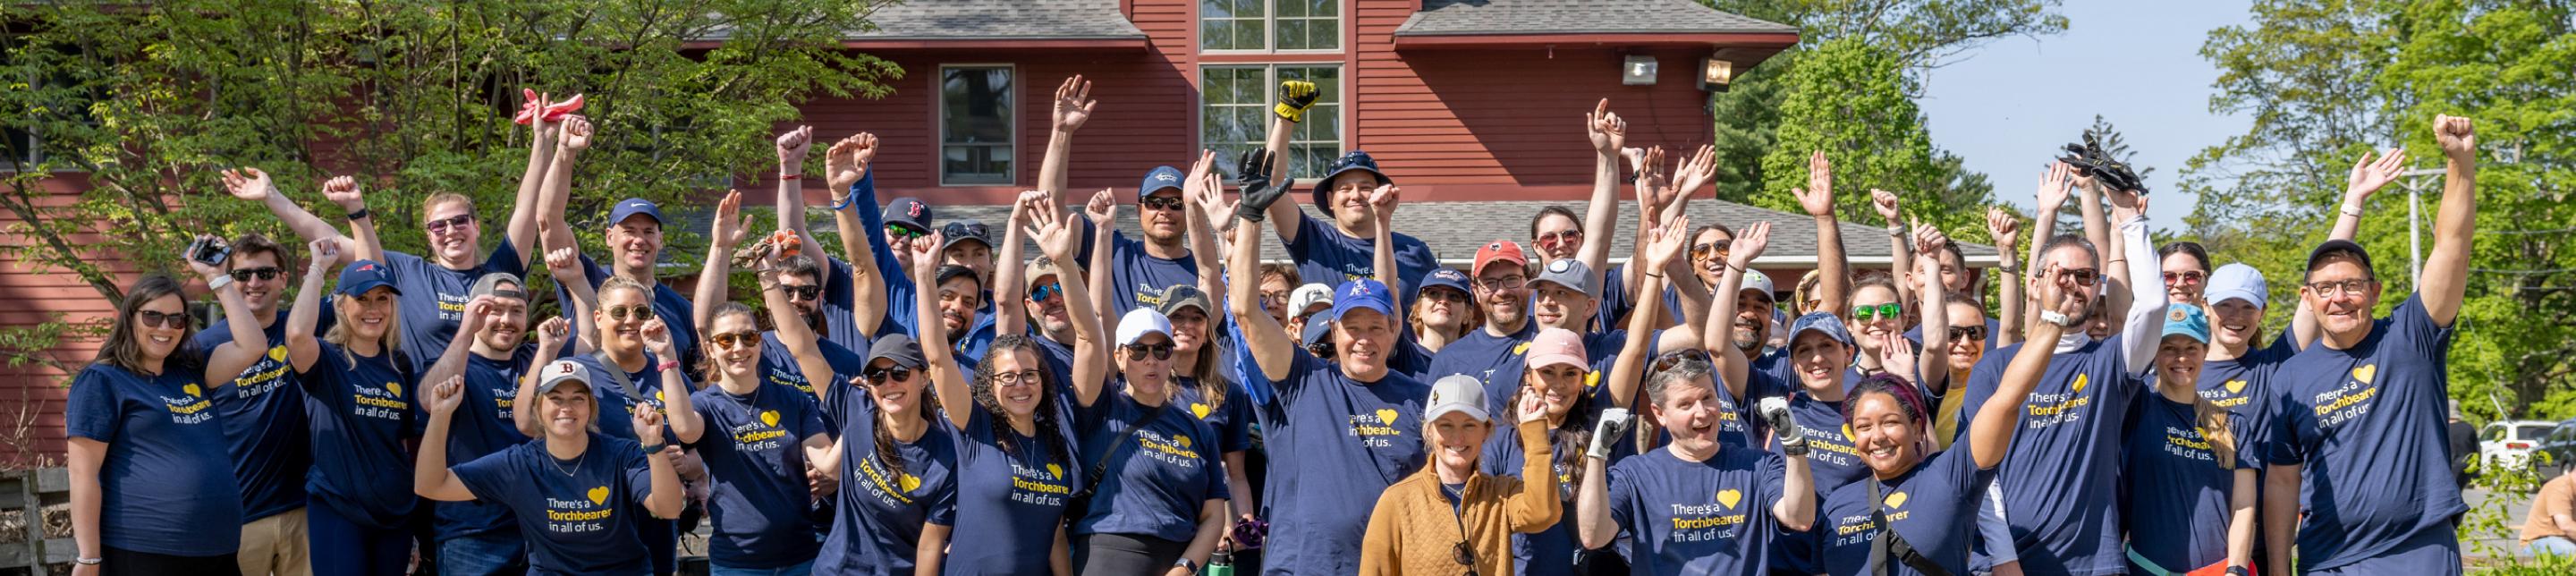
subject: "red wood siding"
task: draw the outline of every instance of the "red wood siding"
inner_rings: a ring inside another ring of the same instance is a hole
[[[70,373],[39,361],[12,367],[0,365],[0,438],[11,445],[0,451],[0,468],[31,465],[30,458],[38,454],[60,455],[63,451],[64,399]],[[20,327],[50,321],[57,312],[67,321],[78,323],[113,317],[115,306],[69,271],[37,266],[11,258],[0,266],[0,303],[0,326]],[[94,356],[100,343],[94,339],[67,340],[46,353],[55,361],[76,372]],[[66,206],[77,200],[76,192],[86,187],[85,175],[67,174],[45,183],[55,194],[37,199],[45,206]],[[129,282],[134,269],[108,254],[97,254],[93,260]],[[38,242],[32,237],[0,232],[0,242],[19,247]],[[12,228],[24,222],[12,214],[0,211],[0,231]],[[79,245],[104,241],[96,235],[84,234],[66,239]]]

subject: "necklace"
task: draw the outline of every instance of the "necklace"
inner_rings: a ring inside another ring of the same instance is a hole
[[[581,455],[577,456],[570,468],[566,468],[560,458],[555,458],[549,455],[547,459],[554,468],[568,477],[574,477],[582,464],[586,459],[588,451],[585,449]]]

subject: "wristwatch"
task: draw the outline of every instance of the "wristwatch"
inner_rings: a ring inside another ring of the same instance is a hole
[[[224,287],[233,283],[235,280],[231,275],[219,275],[207,282],[208,290],[211,291],[219,290]]]
[[[1184,557],[1176,560],[1173,564],[1174,567],[1181,568],[1190,573],[1198,573],[1201,567],[1195,562],[1188,558]]]
[[[2244,566],[2231,566],[2226,569],[2225,574],[2229,576],[2250,576],[2250,572],[2248,568]]]

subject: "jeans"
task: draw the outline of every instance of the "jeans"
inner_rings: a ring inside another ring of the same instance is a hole
[[[2529,556],[2554,555],[2565,557],[2576,557],[2576,541],[2564,536],[2544,536],[2536,539],[2526,545],[2525,552]]]
[[[718,565],[710,565],[710,576],[809,576],[812,572],[812,560],[786,567],[772,569],[730,568]]]
[[[439,573],[443,576],[471,576],[524,575],[528,569],[525,542],[514,529],[483,534],[455,537],[439,541]]]
[[[312,573],[330,575],[403,576],[410,562],[414,542],[408,526],[377,528],[362,526],[318,503],[306,509]]]

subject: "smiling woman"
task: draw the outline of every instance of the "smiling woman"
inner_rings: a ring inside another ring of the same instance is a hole
[[[235,574],[241,510],[222,433],[208,400],[205,374],[239,374],[262,349],[226,344],[207,356],[187,344],[192,324],[184,306],[182,284],[166,276],[149,276],[129,287],[98,358],[75,377],[68,394],[65,417],[73,507],[71,511],[78,564],[93,570],[165,574]],[[210,264],[191,262],[222,300],[228,313],[248,318],[248,307],[234,283]],[[233,324],[237,342],[261,343],[255,323]]]

